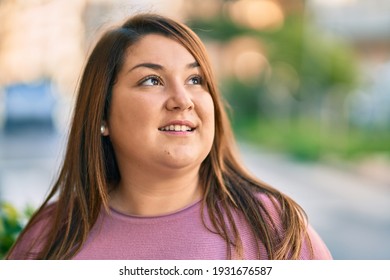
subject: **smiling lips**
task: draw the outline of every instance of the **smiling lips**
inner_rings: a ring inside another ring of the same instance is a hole
[[[191,131],[195,130],[190,127],[185,125],[168,125],[170,126],[163,127],[158,130],[163,131],[174,131],[178,132],[183,131],[181,132],[187,131]]]
[[[172,122],[163,126],[159,128],[160,131],[175,132],[190,132],[195,130],[195,126],[191,123],[186,121],[178,121],[176,122]]]

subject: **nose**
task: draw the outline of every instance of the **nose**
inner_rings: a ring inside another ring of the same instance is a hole
[[[169,90],[169,97],[166,103],[166,108],[170,111],[175,111],[173,110],[181,111],[190,110],[194,108],[194,104],[191,97],[190,92],[186,89],[184,85],[173,85]]]

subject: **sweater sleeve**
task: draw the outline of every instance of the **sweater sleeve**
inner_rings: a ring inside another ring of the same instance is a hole
[[[316,260],[329,260],[333,259],[331,253],[322,239],[313,227],[308,223],[306,230],[309,240],[303,236],[303,242],[299,257],[299,259],[303,260],[307,260],[311,259]],[[264,194],[260,194],[259,197],[266,207],[269,212],[271,218],[275,224],[278,231],[282,231],[282,224],[280,216],[280,211],[278,203],[275,198],[271,198]]]

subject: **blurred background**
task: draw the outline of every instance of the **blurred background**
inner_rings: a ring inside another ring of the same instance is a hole
[[[142,11],[157,12],[185,22],[203,39],[211,56],[222,94],[231,106],[230,114],[244,162],[257,177],[273,185],[295,199],[306,211],[312,224],[327,244],[335,259],[390,259],[390,118],[390,2],[386,0],[182,0],[126,0],[0,0],[0,258],[10,246],[31,213],[43,200],[55,178],[62,159],[78,79],[90,48],[104,29],[132,14]]]

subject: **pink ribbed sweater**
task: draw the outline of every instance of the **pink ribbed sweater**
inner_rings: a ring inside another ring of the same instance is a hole
[[[109,213],[102,211],[85,244],[80,252],[73,258],[77,260],[84,259],[92,260],[97,259],[135,259],[140,260],[163,259],[173,260],[178,259],[186,260],[195,259],[227,259],[226,242],[218,235],[208,230],[204,225],[201,218],[201,203],[200,201],[174,213],[155,217],[141,217],[125,215],[114,210]],[[249,228],[238,213],[235,217],[244,246],[244,259],[256,259],[255,241]],[[314,259],[332,259],[331,254],[317,233],[309,226],[309,233],[314,251]],[[24,258],[25,249],[31,241],[41,236],[43,224],[32,230],[19,244],[12,255],[12,259]],[[277,215],[270,200],[264,196],[260,197],[269,208],[273,217],[277,220]],[[310,259],[310,254],[306,243],[300,253],[300,259]],[[268,259],[264,246],[261,246],[261,259]],[[206,224],[212,228],[210,220],[206,217]]]

